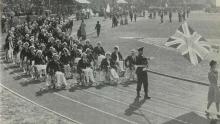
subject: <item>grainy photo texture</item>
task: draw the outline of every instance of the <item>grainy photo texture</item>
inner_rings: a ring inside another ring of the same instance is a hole
[[[220,0],[0,0],[0,98],[0,124],[7,124],[220,124],[220,85],[219,81],[220,61]]]

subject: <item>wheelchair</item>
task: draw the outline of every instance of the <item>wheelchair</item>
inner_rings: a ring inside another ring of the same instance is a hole
[[[40,79],[41,81],[45,81],[46,79],[46,65],[34,65],[33,68],[34,73],[33,71],[34,75],[34,79],[38,79],[36,80]]]

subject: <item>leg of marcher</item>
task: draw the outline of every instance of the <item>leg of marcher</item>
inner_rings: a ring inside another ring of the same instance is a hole
[[[147,72],[144,73],[146,73],[143,77],[143,82],[145,94],[145,99],[150,99],[149,95],[148,94],[148,77]]]
[[[142,84],[142,78],[141,80],[142,76],[141,78],[140,74],[136,75],[138,76],[137,79],[138,77],[136,92],[137,90],[137,97],[140,97],[141,86]]]

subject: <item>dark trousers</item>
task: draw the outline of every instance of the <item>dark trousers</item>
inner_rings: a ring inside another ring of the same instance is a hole
[[[100,33],[100,29],[98,29],[97,32],[97,37],[99,37]]]
[[[136,88],[137,92],[139,92],[141,91],[141,89],[143,83],[145,95],[148,95],[148,76],[147,72],[141,72],[137,74],[137,81],[138,79],[137,84],[137,90]]]

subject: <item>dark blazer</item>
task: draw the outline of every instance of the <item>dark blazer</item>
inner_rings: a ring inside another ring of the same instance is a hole
[[[62,54],[60,58],[61,63],[64,65],[70,64],[71,57],[69,56],[71,55],[66,55]]]
[[[46,64],[46,60],[44,56],[42,55],[43,56],[38,57],[40,56],[36,56],[34,60],[35,61],[35,65],[42,65]]]
[[[23,61],[25,57],[28,57],[29,52],[28,54],[29,50],[24,48],[23,48],[20,54],[20,57]]]
[[[147,65],[148,67],[148,62],[147,58],[142,55],[138,55],[136,58],[136,65]],[[145,72],[147,71],[143,71],[143,68],[145,67],[137,67],[136,72],[138,74],[143,73],[141,72]]]
[[[87,58],[89,61],[90,62],[94,61],[94,57],[93,54],[87,54]]]
[[[64,72],[64,68],[60,61],[55,61],[53,60],[49,62],[46,68],[46,72],[50,75],[53,75],[58,71]]]
[[[105,55],[105,52],[103,47],[100,47],[100,48],[97,46],[96,46],[93,51],[94,55],[97,56],[101,54],[101,55]]]
[[[34,52],[32,52],[29,50],[27,57],[28,60],[33,61],[35,59],[36,53]]]
[[[110,68],[115,68],[116,70],[115,62],[111,59],[110,58],[110,62],[109,64],[106,57],[105,59],[103,59],[100,66],[101,68],[101,70],[107,71],[108,70],[108,66],[112,67]]]
[[[90,67],[91,65],[89,61],[85,62],[84,63],[83,59],[80,59],[77,66],[77,71],[78,73],[82,73],[82,69],[86,69],[86,67]]]
[[[116,52],[113,52],[111,55],[112,60],[115,61],[117,60],[117,57]],[[118,54],[119,60],[123,60],[123,58],[120,52],[118,52]]]
[[[83,52],[86,51],[87,47],[88,48],[93,51],[93,46],[91,44],[87,45],[87,44],[83,46]]]
[[[134,66],[136,63],[137,57],[135,55],[134,59],[130,54],[130,56],[127,56],[126,60],[125,58],[125,65],[126,67],[131,69],[135,67]]]

